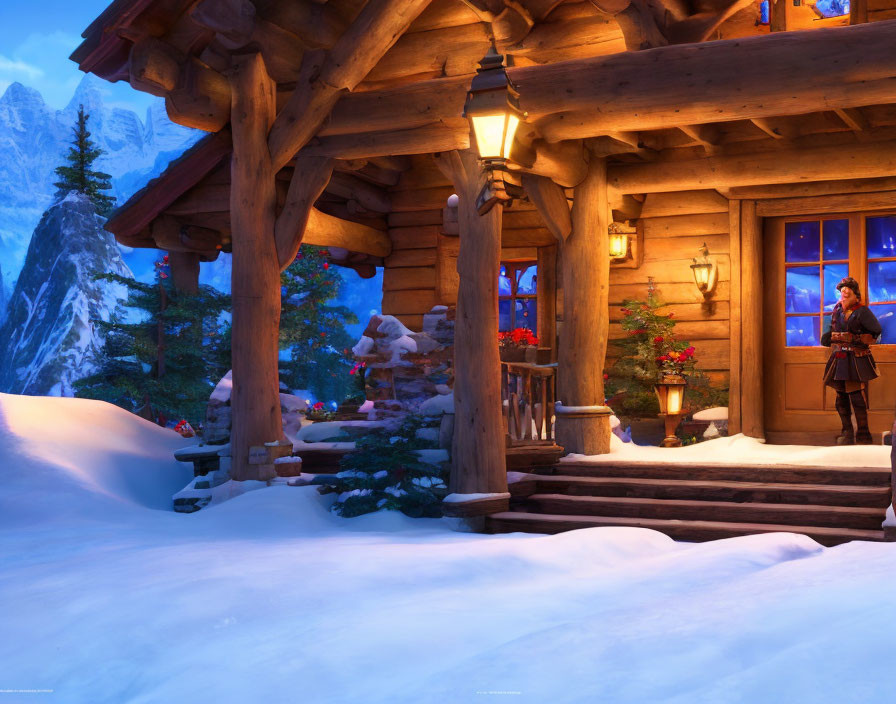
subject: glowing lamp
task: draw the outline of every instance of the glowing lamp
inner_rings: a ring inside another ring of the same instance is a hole
[[[691,266],[696,286],[705,298],[711,297],[715,287],[718,269],[715,263],[709,256],[708,246],[704,243],[700,250],[702,256],[699,258],[694,258]]]
[[[525,114],[519,107],[519,95],[507,76],[502,57],[493,46],[481,61],[467,95],[463,115],[470,121],[478,154],[489,176],[489,180],[479,197],[477,204],[480,213],[484,214],[499,201],[506,202],[512,200],[504,183],[503,174],[506,162],[510,159],[516,131]]]
[[[661,447],[681,447],[681,441],[675,434],[682,413],[686,381],[682,376],[665,376],[655,386],[655,392],[659,402],[661,415],[665,416],[665,439],[661,442]]]

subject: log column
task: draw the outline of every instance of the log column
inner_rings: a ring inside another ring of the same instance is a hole
[[[454,384],[455,426],[449,490],[457,494],[506,494],[507,490],[505,438],[502,416],[498,343],[498,274],[500,266],[501,234],[503,207],[498,204],[485,216],[478,215],[475,201],[483,181],[478,159],[469,151],[455,152],[437,155],[437,163],[454,184],[459,198],[458,217],[460,244],[457,266],[459,277],[454,350],[455,377]],[[507,498],[497,503],[493,500],[482,513],[507,509]],[[476,510],[466,510],[462,515],[475,515]]]
[[[763,288],[762,218],[756,214],[756,201],[744,200],[741,204],[741,339],[742,346],[740,383],[741,402],[741,431],[748,437],[764,439],[764,417],[763,322],[762,318]]]
[[[280,313],[280,271],[274,234],[276,197],[275,176],[267,140],[276,112],[275,84],[268,76],[261,54],[235,56],[231,79],[233,147],[230,204],[232,231],[232,359],[233,373],[231,450],[232,454],[231,477],[236,480],[266,479],[275,475],[270,464],[249,464],[249,448],[283,438],[278,375],[278,337]]]
[[[560,328],[558,357],[557,394],[560,403],[555,418],[555,434],[557,443],[563,446],[566,452],[590,455],[608,453],[610,446],[610,410],[605,405],[603,378],[609,328],[609,248],[608,236],[609,214],[606,159],[591,156],[586,178],[574,191],[571,234],[560,246],[560,254],[563,288],[563,323]]]

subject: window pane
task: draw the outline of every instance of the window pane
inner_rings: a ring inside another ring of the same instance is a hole
[[[871,217],[866,219],[867,251],[868,259],[890,257],[896,256],[896,216],[888,216],[886,217]]]
[[[808,267],[791,267],[786,269],[785,313],[811,313],[819,311],[821,295],[820,286],[820,273],[818,265]]]
[[[818,0],[815,6],[816,11],[820,14],[822,18],[829,18],[850,14],[850,0]]]
[[[519,294],[536,294],[536,280],[537,267],[533,265],[524,270],[520,275],[518,291]]]
[[[536,299],[532,298],[527,298],[523,299],[517,299],[516,304],[516,327],[521,327],[530,329],[537,334],[537,326]]]
[[[890,301],[896,300],[896,262],[890,261],[886,262],[873,262],[868,264],[868,272],[869,302]]]
[[[511,282],[509,278],[505,275],[505,271],[504,267],[501,267],[501,273],[499,276],[499,295],[509,296],[512,293],[511,288]]]
[[[836,285],[844,278],[848,275],[848,264],[832,264],[823,266],[824,275],[824,311],[832,311],[835,304],[840,300],[840,292],[836,290]]]
[[[800,317],[786,316],[786,346],[790,347],[797,346],[819,346],[819,336],[820,316],[806,316]]]
[[[849,258],[849,221],[845,219],[841,220],[831,220],[823,222],[824,260],[836,260]]]
[[[509,331],[512,329],[511,322],[511,300],[507,299],[508,300],[499,300],[499,331]]]
[[[871,311],[878,319],[881,324],[883,331],[879,342],[885,344],[896,344],[896,305],[891,304],[885,305],[873,305],[868,307]]]
[[[796,262],[819,261],[820,241],[820,224],[817,220],[809,222],[794,222],[785,224],[785,248],[786,262]]]

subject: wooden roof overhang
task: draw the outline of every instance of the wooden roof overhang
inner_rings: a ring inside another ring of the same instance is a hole
[[[584,170],[581,140],[587,138],[591,151],[610,156],[609,181],[617,209],[624,210],[623,195],[712,188],[736,196],[737,189],[799,182],[888,177],[896,173],[896,57],[891,50],[895,21],[675,46],[507,69],[521,93],[521,103],[529,116],[523,138],[532,149],[525,171],[551,178],[562,187],[574,187]],[[461,75],[344,94],[300,156],[338,159],[336,169],[310,218],[304,242],[334,246],[339,263],[377,264],[390,252],[384,223],[409,156],[469,147],[469,125],[460,115],[470,76]],[[226,128],[200,142],[112,217],[106,227],[131,246],[181,247],[211,257],[216,246],[226,246],[229,234],[229,135]],[[291,161],[279,174],[281,207],[293,165]],[[432,188],[448,185],[436,175]]]

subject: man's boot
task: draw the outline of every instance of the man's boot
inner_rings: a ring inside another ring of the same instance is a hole
[[[854,431],[851,418],[850,401],[850,396],[845,392],[837,392],[836,396],[835,407],[841,420],[842,428],[841,433],[836,437],[836,445],[851,445],[855,443]]]
[[[856,427],[855,442],[858,444],[872,444],[872,437],[868,426],[867,405],[863,391],[857,391],[849,394],[849,398],[852,404],[852,409],[856,419]]]

